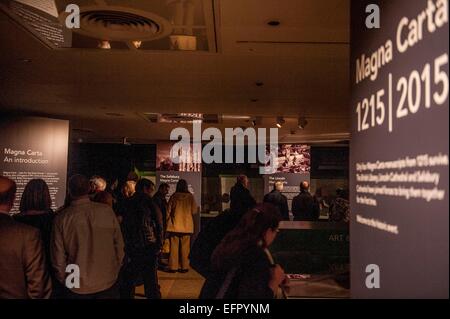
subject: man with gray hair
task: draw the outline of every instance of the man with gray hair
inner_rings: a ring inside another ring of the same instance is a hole
[[[107,184],[106,180],[103,178],[99,176],[95,175],[90,179],[91,189],[91,193],[96,193],[101,192],[106,190]]]

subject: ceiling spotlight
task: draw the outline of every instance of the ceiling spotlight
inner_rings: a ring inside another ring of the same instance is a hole
[[[304,117],[299,117],[298,122],[298,128],[303,129],[301,130],[305,129],[306,125],[307,127],[308,122],[306,118]]]
[[[256,126],[261,125],[262,119],[260,116],[256,116],[258,117],[253,117],[251,120],[252,126]]]
[[[142,45],[142,41],[136,40],[137,41],[132,41],[133,46],[137,49],[139,49]]]
[[[277,117],[276,125],[279,129],[280,128],[285,124],[285,121],[283,117]]]
[[[101,49],[111,49],[111,45],[109,41],[100,41],[98,47]]]

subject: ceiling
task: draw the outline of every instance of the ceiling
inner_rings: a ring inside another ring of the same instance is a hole
[[[274,127],[276,116],[284,116],[286,121],[279,133],[281,142],[301,142],[324,141],[349,138],[349,0],[330,0],[326,1],[306,0],[205,0],[212,10],[206,12],[206,28],[214,33],[214,49],[202,51],[138,50],[108,50],[81,48],[51,49],[0,10],[0,107],[3,112],[34,114],[71,120],[72,139],[88,142],[117,142],[128,136],[129,141],[142,143],[168,139],[172,128],[179,125],[160,123],[151,123],[144,118],[143,113],[211,113],[236,116],[215,125],[220,128],[250,126],[250,122],[238,116],[262,117],[261,127]],[[308,124],[304,131],[297,128],[298,116],[307,116]],[[132,0],[114,1],[102,0],[103,5],[112,2],[123,6],[134,5]],[[268,26],[267,21],[278,20],[279,26]]]

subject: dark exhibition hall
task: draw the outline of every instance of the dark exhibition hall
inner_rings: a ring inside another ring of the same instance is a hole
[[[248,318],[277,318],[282,310],[292,314],[301,302],[341,302],[374,299],[449,299],[449,53],[448,0],[0,0],[0,254],[0,299],[50,299],[51,305],[67,305],[68,300],[109,300],[111,307],[149,303],[172,318]]]

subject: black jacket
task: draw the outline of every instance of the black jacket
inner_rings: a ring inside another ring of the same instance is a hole
[[[196,238],[192,246],[190,253],[190,266],[200,274],[206,278],[210,272],[210,259],[214,250],[226,235],[230,231],[235,228],[241,219],[244,213],[235,212],[228,210],[215,217],[204,226]]]
[[[251,196],[250,191],[241,184],[237,183],[231,188],[230,195],[230,209],[234,212],[242,214],[246,212],[252,208],[256,205],[255,199]]]
[[[123,218],[121,226],[124,239],[126,254],[131,257],[136,256],[143,256],[157,252],[158,252],[162,244],[163,234],[161,213],[148,195],[136,193],[132,197],[125,202]]]
[[[288,206],[287,197],[280,192],[280,191],[274,189],[269,193],[264,196],[264,202],[266,203],[270,203],[277,207],[284,221],[285,220],[289,220],[289,210]]]
[[[295,197],[292,202],[292,212],[294,216],[294,221],[316,221],[319,219],[320,211],[320,207],[318,201],[307,191],[301,191],[300,194]]]
[[[223,299],[270,299],[274,298],[274,294],[269,286],[269,282],[271,278],[271,264],[262,248],[258,247],[254,247],[240,256],[236,258],[237,262],[236,266],[237,271],[233,277]],[[208,277],[201,291],[200,299],[215,299],[223,284],[230,269],[220,271],[218,270],[212,272]]]
[[[165,229],[166,220],[167,214],[167,201],[165,197],[162,193],[158,192],[152,198],[154,203],[159,209],[161,211],[163,224]]]

